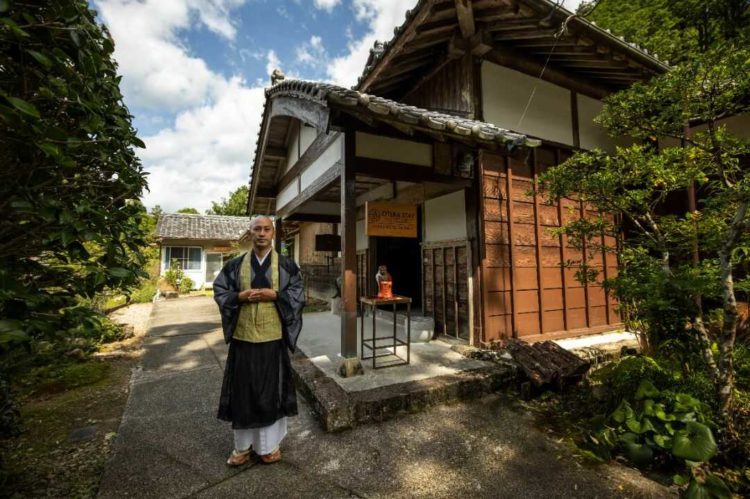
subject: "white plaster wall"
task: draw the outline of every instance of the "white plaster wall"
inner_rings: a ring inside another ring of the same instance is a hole
[[[335,163],[341,159],[343,135],[339,135],[339,137],[329,145],[327,149],[307,168],[301,174],[301,191],[305,189],[330,168]]]
[[[303,124],[301,127],[301,131],[299,139],[299,156],[303,155],[315,139],[319,133],[317,128],[311,126],[307,126]]]
[[[726,126],[729,132],[730,132],[736,136],[741,138],[750,140],[750,113],[747,113],[720,120],[719,124]],[[693,128],[694,131],[701,131],[706,129],[706,125],[702,125]]]
[[[427,144],[358,132],[356,134],[355,155],[359,157],[406,163],[428,167],[432,165],[432,146]]]
[[[465,240],[467,235],[464,191],[462,190],[426,201],[424,205],[425,217],[425,242],[452,240]]]
[[[287,151],[286,165],[284,169],[285,174],[296,162],[299,158],[300,154],[299,145],[299,127],[294,127],[292,131],[290,132],[291,136],[290,135]]]
[[[298,183],[295,176],[295,180],[294,180],[289,184],[278,194],[277,199],[277,210],[283,207],[296,197],[298,194]]]
[[[356,251],[368,249],[369,245],[369,240],[366,234],[365,230],[365,219],[356,221]]]
[[[484,60],[481,67],[482,81],[483,113],[485,121],[510,130],[561,143],[571,145],[573,141],[570,91],[564,88]],[[519,123],[533,91],[534,95],[523,120]]]

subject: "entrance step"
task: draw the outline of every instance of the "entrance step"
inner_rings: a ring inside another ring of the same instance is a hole
[[[411,317],[411,342],[424,342],[432,340],[434,337],[435,323],[432,317],[423,315],[419,312],[416,313],[412,312]],[[376,317],[378,321],[378,328],[392,326],[393,324],[393,311],[384,308],[376,310]],[[396,324],[399,329],[403,329],[405,337],[407,318],[405,310],[397,310],[396,320]],[[364,321],[373,320],[368,311]]]
[[[291,358],[296,387],[309,402],[327,432],[336,432],[364,424],[387,420],[402,414],[421,411],[433,406],[480,397],[514,385],[517,381],[518,372],[514,367],[491,365],[477,369],[462,371],[451,374],[356,391],[347,391],[312,362],[300,349]]]

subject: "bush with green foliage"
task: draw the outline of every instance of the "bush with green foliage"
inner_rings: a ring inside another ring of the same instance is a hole
[[[125,289],[136,284],[142,273],[145,230],[141,224],[147,213],[138,200],[146,187],[146,175],[133,149],[145,146],[137,137],[119,88],[120,79],[113,56],[114,43],[106,29],[98,23],[86,0],[33,0],[25,2],[0,2],[0,68],[0,136],[4,137],[0,154],[0,236],[0,355],[4,357],[18,344],[44,338],[55,342],[76,334],[103,335],[92,331],[100,325],[95,311],[81,306],[81,299],[91,299],[103,291]]]
[[[184,276],[180,281],[178,291],[182,294],[188,294],[193,289],[194,283],[192,279],[188,276]]]
[[[617,408],[607,418],[599,418],[597,429],[588,435],[588,447],[596,455],[605,460],[611,459],[613,453],[622,454],[635,465],[646,468],[658,467],[678,469],[673,478],[674,483],[681,486],[688,484],[686,497],[704,497],[731,498],[731,493],[722,479],[708,471],[708,463],[719,451],[712,432],[711,410],[709,406],[688,394],[659,389],[645,378],[630,396],[621,400]]]
[[[173,259],[170,263],[169,268],[165,272],[163,277],[166,282],[176,290],[179,290],[179,286],[184,277],[184,273],[178,260]]]
[[[136,303],[146,303],[151,302],[156,294],[157,290],[155,283],[151,280],[144,280],[140,286],[135,290],[131,293],[130,298],[131,302]]]

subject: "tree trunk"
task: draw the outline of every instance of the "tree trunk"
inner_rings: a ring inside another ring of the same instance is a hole
[[[733,353],[738,315],[733,282],[732,267],[729,254],[721,250],[719,257],[721,268],[721,289],[722,287],[724,317],[719,342],[719,378],[717,386],[717,392],[719,404],[719,413],[726,419],[731,408],[734,385]]]

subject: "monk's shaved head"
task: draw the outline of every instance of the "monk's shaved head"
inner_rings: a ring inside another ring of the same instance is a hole
[[[262,220],[270,222],[272,226],[274,225],[272,220],[269,216],[263,215],[256,215],[251,218],[250,223],[250,229],[252,230],[258,222]]]

